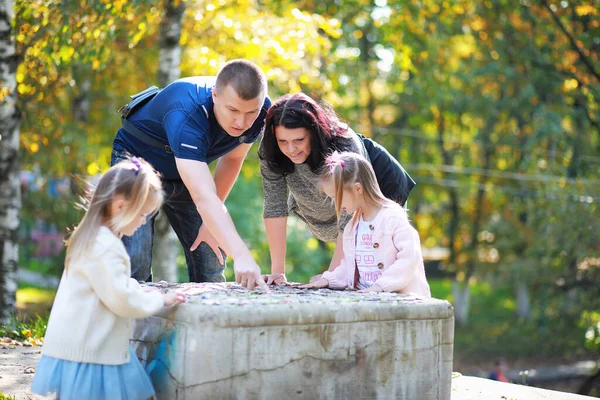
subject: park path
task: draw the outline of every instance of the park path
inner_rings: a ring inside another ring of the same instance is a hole
[[[6,395],[15,396],[17,400],[30,400],[51,399],[55,397],[44,397],[32,394],[29,389],[34,375],[35,368],[41,356],[41,347],[37,346],[25,346],[16,344],[0,343],[0,392]]]
[[[29,389],[33,378],[34,369],[41,356],[41,346],[27,346],[3,343],[0,342],[0,392],[6,395],[15,396],[17,400],[33,400],[52,399],[56,397],[44,397],[32,394]],[[452,400],[507,399],[511,398],[516,399],[542,400],[585,399],[590,397],[581,396],[517,385],[505,384],[475,377],[457,376],[452,380]]]

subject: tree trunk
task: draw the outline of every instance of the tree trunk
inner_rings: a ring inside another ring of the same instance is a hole
[[[530,319],[531,306],[528,286],[524,280],[520,280],[517,284],[517,308],[516,312],[518,316],[526,319]]]
[[[585,113],[584,107],[585,101],[582,95],[578,94],[575,98],[574,106],[577,111],[578,118],[575,121],[575,130],[572,145],[572,157],[567,169],[567,178],[574,179],[578,178],[580,167],[580,159],[583,148],[583,136],[587,131],[584,123]],[[570,272],[574,277],[579,273],[577,268],[579,255],[582,253],[578,244],[573,251],[569,251],[565,263],[569,268]],[[577,288],[573,288],[567,293],[568,303],[567,309],[569,313],[574,312],[578,309],[579,299],[579,293]],[[575,238],[576,243],[581,243],[583,239],[578,232]]]
[[[531,320],[531,307],[529,287],[531,283],[531,276],[529,272],[522,273],[518,268],[525,268],[522,264],[518,264],[517,268],[513,270],[512,278],[516,283],[515,291],[516,303],[516,315],[527,320]],[[519,197],[515,199],[514,205],[509,208],[518,210],[518,229],[526,229],[527,222],[530,214],[527,207],[527,200]],[[517,171],[521,169],[526,156],[526,144],[527,138],[524,134],[517,138],[518,141],[515,147],[517,151],[514,157],[515,162],[513,169]],[[519,260],[523,260],[527,259],[527,249],[529,245],[525,237],[522,242],[515,248],[515,254]],[[520,131],[523,132],[526,125],[526,120],[521,114],[517,114],[516,117]],[[514,90],[518,90],[517,86]],[[531,119],[534,116],[530,115]]]
[[[459,198],[457,190],[451,187],[447,189],[450,197],[450,206],[451,218],[448,230],[449,243],[448,245],[450,253],[448,264],[456,269],[457,250],[455,245],[458,231],[460,214],[459,207]],[[459,282],[455,276],[452,287],[454,299],[455,320],[463,326],[467,325],[470,305],[470,291],[468,279],[463,282]],[[452,166],[454,159],[451,151],[446,150],[444,141],[445,133],[445,120],[443,110],[440,110],[436,122],[438,134],[437,143],[442,156],[443,164]]]
[[[600,394],[600,368],[594,374],[587,378],[577,391],[577,394],[585,395],[589,395],[594,387],[596,387],[596,392]]]
[[[457,251],[456,246],[456,238],[457,238],[460,221],[459,198],[457,190],[453,187],[448,187],[448,191],[450,198],[450,209],[451,217],[448,232],[448,244],[450,255],[449,254],[448,264],[454,268],[456,268]],[[439,115],[436,122],[438,134],[437,144],[441,154],[444,165],[453,165],[454,158],[451,151],[446,150],[444,141],[445,129],[445,119],[443,114],[443,110],[440,110]],[[460,114],[458,118],[460,121]]]
[[[180,77],[181,48],[180,43],[182,20],[185,9],[185,2],[178,0],[169,0],[166,5],[165,13],[160,26],[160,40],[158,82],[161,88]],[[170,282],[177,281],[177,264],[176,259],[180,249],[179,242],[164,213],[159,213],[155,221],[154,230],[153,259],[153,277],[155,281],[165,280]]]
[[[82,123],[87,123],[89,119],[90,105],[91,77],[91,71],[83,65],[74,65],[72,72],[73,78],[76,84],[76,93],[72,105],[72,111],[73,119]]]
[[[468,254],[468,260],[466,266],[466,274],[465,281],[468,281],[475,272],[477,263],[478,236],[483,220],[485,192],[485,188],[488,178],[483,174],[478,180],[478,189],[475,204],[475,213],[471,230],[471,239],[467,250]],[[491,140],[491,133],[498,117],[494,115],[489,118],[483,132],[483,136],[481,141],[482,165],[483,170],[487,170],[491,167],[494,150]]]
[[[454,298],[454,309],[455,319],[459,324],[463,326],[467,324],[468,320],[470,304],[470,288],[468,282],[460,282],[455,279],[453,283],[452,289]]]
[[[178,282],[177,271],[177,264],[176,260],[180,248],[178,239],[175,233],[171,227],[165,213],[161,212],[156,218],[154,224],[153,262],[153,281],[160,281],[162,280],[170,282]]]
[[[374,116],[375,110],[375,99],[372,90],[372,84],[373,80],[371,76],[371,61],[372,57],[371,52],[372,43],[369,41],[373,30],[373,22],[370,18],[363,31],[363,35],[360,41],[360,51],[361,49],[360,59],[362,64],[361,85],[358,87],[362,87],[367,95],[366,107],[368,126],[365,130],[366,136],[373,137],[375,124]]]
[[[17,236],[20,217],[21,199],[18,155],[20,142],[19,137],[21,117],[17,107],[16,75],[17,61],[12,32],[14,5],[13,0],[0,1],[0,321],[6,321],[16,310],[16,301],[18,254],[18,245]]]
[[[185,3],[180,0],[168,0],[163,18],[160,27],[158,84],[163,87],[175,80],[180,78],[181,49],[180,40],[182,25],[182,20],[185,9]]]

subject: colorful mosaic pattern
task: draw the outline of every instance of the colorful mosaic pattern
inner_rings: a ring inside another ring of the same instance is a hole
[[[271,293],[266,293],[260,289],[250,291],[235,283],[170,283],[163,281],[156,283],[147,283],[146,286],[164,291],[173,290],[186,294],[189,303],[218,306],[222,305],[249,305],[272,304],[331,303],[335,304],[348,303],[366,303],[370,302],[389,303],[400,303],[404,304],[420,302],[425,300],[413,295],[379,292],[363,293],[353,290],[309,289],[298,289],[299,284],[292,283],[270,286]]]

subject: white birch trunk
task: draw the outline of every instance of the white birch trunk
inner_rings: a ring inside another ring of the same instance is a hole
[[[517,308],[516,312],[518,316],[529,320],[531,313],[531,308],[529,292],[527,284],[524,282],[520,281],[517,286]]]
[[[168,0],[160,28],[160,39],[158,84],[163,87],[180,77],[181,47],[179,43],[181,34],[182,20],[185,9],[185,3],[181,1]],[[180,249],[179,242],[164,213],[159,213],[155,221],[154,228],[153,259],[153,281],[165,280],[171,282],[177,281],[177,266],[176,259]],[[175,3],[179,3],[176,7]]]
[[[468,284],[469,283],[459,282],[454,279],[452,288],[453,292],[454,300],[454,305],[455,320],[463,326],[467,324],[468,320],[470,304],[470,288]]]
[[[12,30],[12,22],[14,10],[14,2],[10,0],[1,0],[0,5],[0,321],[6,321],[16,309],[17,272],[18,260],[18,230],[20,218],[21,198],[18,155],[19,151],[19,138],[21,117],[17,108],[16,74],[17,60]]]
[[[73,101],[72,106],[72,112],[74,120],[84,123],[88,122],[89,118],[90,106],[90,99],[91,83],[90,76],[86,74],[85,76],[76,77],[76,81],[78,92]]]

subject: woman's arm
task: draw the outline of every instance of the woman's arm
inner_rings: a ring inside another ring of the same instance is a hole
[[[267,283],[282,283],[286,281],[285,276],[286,236],[287,232],[286,228],[288,212],[287,205],[287,199],[288,195],[287,182],[283,176],[271,170],[266,160],[260,160],[260,168],[262,179],[264,198],[264,210],[263,215],[271,259],[271,274],[266,277]]]
[[[286,239],[286,231],[287,217],[277,217],[275,218],[265,218],[264,220],[271,259],[271,274],[285,274]]]

